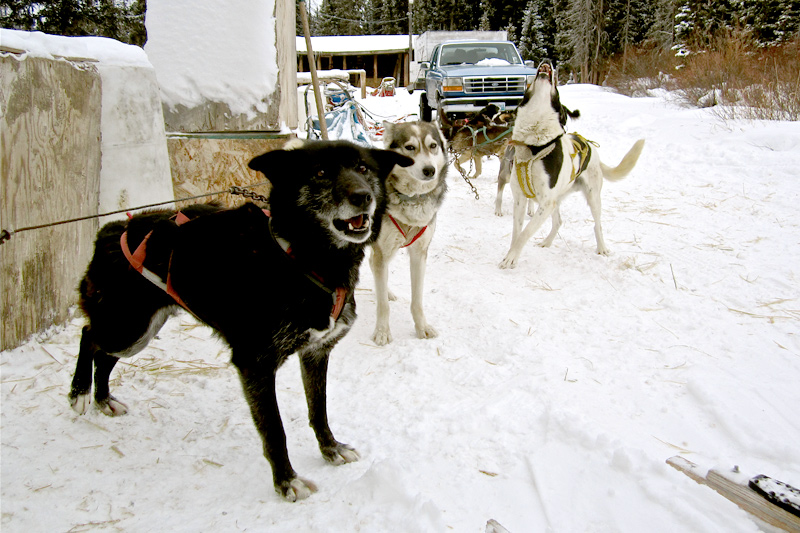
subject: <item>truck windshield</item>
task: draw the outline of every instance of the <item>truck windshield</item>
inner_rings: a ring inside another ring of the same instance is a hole
[[[441,50],[441,60],[439,64],[444,65],[475,64],[498,64],[498,62],[504,62],[510,64],[521,64],[522,62],[512,43],[460,43],[443,46]]]

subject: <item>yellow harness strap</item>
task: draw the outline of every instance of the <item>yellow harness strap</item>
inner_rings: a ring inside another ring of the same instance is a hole
[[[591,148],[590,144],[597,146],[597,143],[588,140],[578,134],[569,134],[569,138],[572,144],[572,149],[569,154],[572,168],[569,182],[573,182],[588,166],[591,155]],[[554,148],[554,146],[549,149],[543,150],[535,156],[525,161],[520,161],[515,158],[514,162],[516,170],[517,179],[521,190],[526,197],[532,199],[536,198],[535,190],[530,180],[531,172],[531,168],[534,163],[544,158],[551,153]]]
[[[579,134],[571,134],[569,135],[574,151],[570,155],[572,165],[572,169],[570,181],[574,181],[588,166],[591,155],[591,150],[590,143],[596,145],[597,143],[589,141]],[[576,156],[578,159],[577,166],[575,162]]]

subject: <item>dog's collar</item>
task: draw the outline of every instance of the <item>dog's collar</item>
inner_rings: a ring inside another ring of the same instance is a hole
[[[433,193],[436,190],[416,195],[408,195],[401,193],[398,191],[393,192],[400,200],[408,202],[409,201],[416,201],[425,198]]]
[[[332,289],[325,285],[324,280],[319,274],[312,271],[310,273],[306,272],[303,273],[306,278],[323,291],[331,296],[333,301],[331,314],[331,318],[336,322],[343,308],[348,296],[348,290],[343,287],[339,287]],[[268,222],[269,234],[273,242],[282,249],[286,257],[294,261],[295,257],[292,251],[291,244],[286,240],[276,234],[273,229],[272,224],[272,218],[269,210],[264,209],[263,212],[268,218]]]

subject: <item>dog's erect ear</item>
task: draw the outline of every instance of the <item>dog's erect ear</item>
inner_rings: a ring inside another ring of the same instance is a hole
[[[274,150],[255,157],[248,164],[249,168],[261,172],[270,179],[281,174],[290,169],[290,165],[294,165],[305,160],[304,155],[299,155],[294,151],[302,152],[304,147],[306,147],[306,141],[296,138],[290,140],[284,144],[282,149]]]
[[[387,120],[383,121],[384,132],[383,139],[385,148],[390,145],[393,138],[395,124]]]
[[[414,160],[410,158],[390,150],[372,149],[370,151],[372,156],[379,166],[379,173],[382,178],[389,175],[396,164],[402,167],[407,167],[414,164]]]
[[[273,183],[283,175],[295,175],[298,165],[302,165],[305,159],[302,149],[295,148],[288,150],[280,149],[270,151],[251,159],[248,165],[251,169],[262,173]]]

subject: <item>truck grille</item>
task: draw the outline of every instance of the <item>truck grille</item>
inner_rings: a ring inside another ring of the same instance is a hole
[[[487,76],[483,77],[464,77],[464,89],[467,94],[480,94],[503,93],[513,92],[514,93],[523,93],[525,89],[526,76]]]

